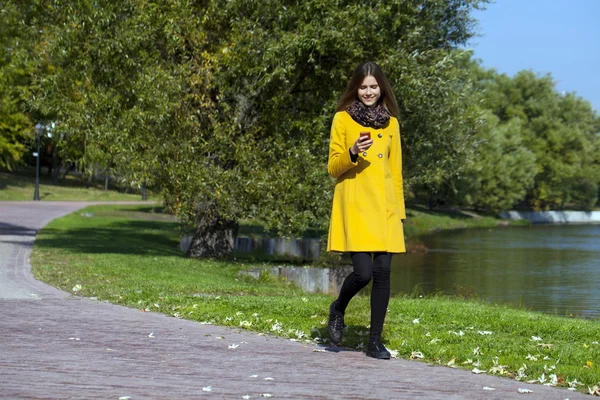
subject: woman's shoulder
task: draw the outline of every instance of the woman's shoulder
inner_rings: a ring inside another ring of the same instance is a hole
[[[346,118],[350,118],[350,116],[347,111],[343,110],[341,111],[337,111],[334,115],[334,120],[344,119]]]

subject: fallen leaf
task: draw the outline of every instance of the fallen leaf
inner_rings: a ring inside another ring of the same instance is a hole
[[[596,385],[591,388],[589,386],[588,389],[589,394],[597,396],[600,396],[600,387],[597,385]]]
[[[410,358],[413,359],[420,359],[424,358],[423,354],[422,353],[417,351],[413,351],[411,354]]]
[[[447,364],[447,366],[451,366],[455,364],[456,358],[452,358]]]
[[[537,345],[538,347],[550,349],[553,345],[554,344],[545,343],[541,343]]]

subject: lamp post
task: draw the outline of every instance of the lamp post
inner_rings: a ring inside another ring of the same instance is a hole
[[[36,135],[37,143],[37,152],[33,154],[36,158],[36,177],[34,195],[33,201],[40,201],[39,188],[40,164],[40,158],[41,134],[45,126],[38,122],[35,126]]]

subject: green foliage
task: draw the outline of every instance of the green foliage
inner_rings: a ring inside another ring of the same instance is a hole
[[[535,155],[535,175],[534,182],[524,198],[528,205],[537,210],[560,209],[568,206],[586,209],[591,209],[597,201],[597,188],[600,183],[600,139],[597,128],[599,119],[588,102],[572,93],[560,94],[554,90],[554,83],[549,75],[540,77],[529,71],[521,71],[513,78],[497,74],[494,70],[486,71],[478,71],[480,86],[484,91],[483,106],[493,112],[500,120],[502,124],[512,123],[515,128],[523,146]]]
[[[12,169],[22,162],[22,158],[27,148],[27,141],[31,138],[33,130],[29,116],[23,111],[22,106],[30,93],[29,78],[32,71],[31,61],[27,57],[27,51],[30,45],[27,40],[27,31],[20,25],[18,8],[9,3],[0,5],[0,52],[0,168]]]
[[[523,125],[519,119],[512,119],[502,125],[498,118],[487,111],[487,124],[482,127],[478,135],[481,142],[478,148],[478,154],[467,167],[465,178],[458,183],[464,191],[466,203],[477,208],[497,212],[510,209],[524,198],[527,192],[533,185],[535,176],[537,172],[534,153],[525,146],[521,134]]]

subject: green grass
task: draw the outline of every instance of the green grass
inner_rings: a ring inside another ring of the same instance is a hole
[[[37,278],[77,295],[93,297],[147,311],[154,311],[192,320],[236,327],[301,340],[319,341],[326,336],[326,322],[331,295],[305,293],[292,285],[263,274],[260,279],[238,275],[239,271],[259,265],[237,262],[186,259],[178,249],[177,223],[168,220],[153,207],[117,206],[103,206],[89,208],[52,222],[38,234],[32,256],[33,272]],[[470,369],[477,368],[486,372],[514,378],[523,373],[523,381],[556,378],[559,386],[566,386],[575,380],[584,384],[576,387],[583,391],[600,382],[600,323],[596,321],[558,317],[475,301],[436,296],[422,298],[396,297],[391,299],[383,337],[390,349],[397,351],[399,357],[420,359],[432,363]],[[368,335],[369,299],[360,295],[352,301],[346,315],[345,345],[355,349],[363,346]]]
[[[404,225],[405,233],[409,238],[439,230],[457,229],[478,227],[479,228],[488,228],[498,226],[499,224],[520,225],[526,225],[531,224],[527,221],[506,221],[490,215],[482,215],[474,212],[470,212],[459,210],[429,210],[425,207],[413,204],[407,207],[407,218]]]
[[[104,192],[103,183],[96,182],[94,186],[86,188],[84,182],[72,176],[68,176],[57,184],[52,183],[51,179],[45,176],[44,170],[40,179],[39,193],[41,201],[137,201],[141,200],[141,194],[137,193],[123,193],[112,189]],[[0,201],[29,201],[33,199],[35,184],[35,171],[30,169],[15,173],[0,172]],[[149,196],[148,200],[159,200],[156,196]]]

